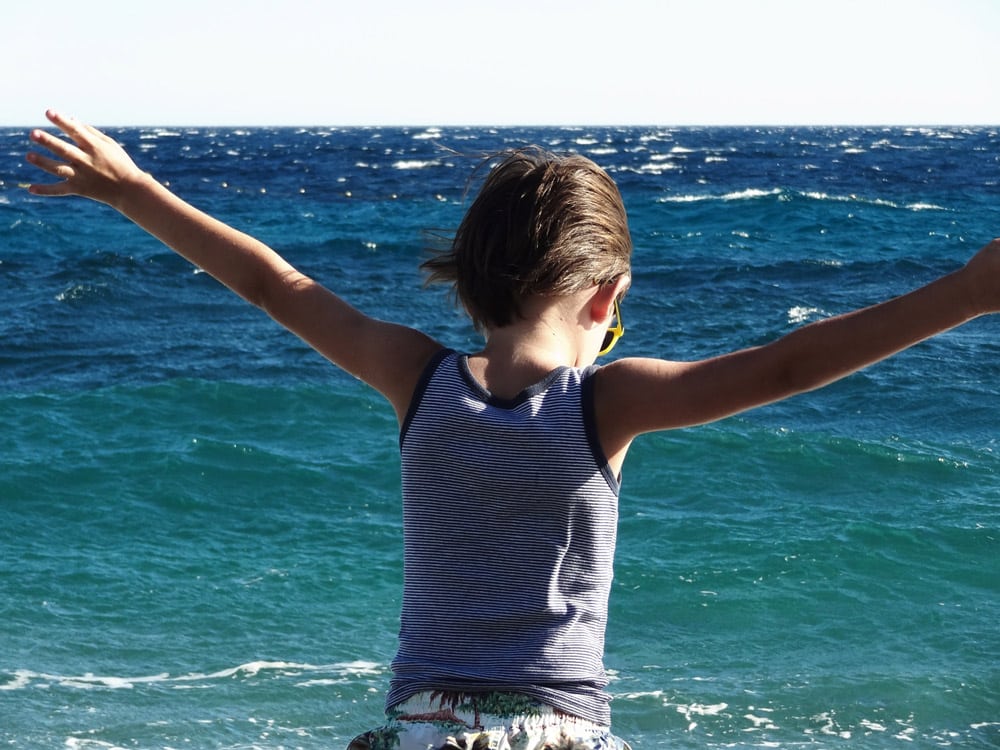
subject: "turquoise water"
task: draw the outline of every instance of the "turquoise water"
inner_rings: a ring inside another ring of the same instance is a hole
[[[76,200],[41,201],[16,187],[30,177],[25,131],[0,131],[0,425],[0,745],[13,748],[336,748],[380,720],[396,633],[401,580],[399,485],[395,417],[377,396],[105,208]],[[607,652],[616,732],[638,747],[1000,747],[1000,492],[1000,323],[981,319],[826,389],[712,425],[640,438],[624,468],[620,536]],[[153,129],[116,131],[143,165],[199,206],[254,233],[368,312],[421,327],[457,349],[475,347],[478,338],[439,290],[422,290],[418,271],[425,231],[456,225],[472,164],[440,146],[472,152],[525,141],[584,152],[609,169],[622,187],[636,242],[635,281],[623,311],[628,332],[614,354],[693,358],[769,340],[800,324],[885,298],[957,267],[1000,228],[1000,130],[986,128],[636,129]]]

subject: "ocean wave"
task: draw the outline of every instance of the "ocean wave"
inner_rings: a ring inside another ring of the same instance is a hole
[[[662,203],[690,203],[710,201],[724,201],[753,200],[765,197],[782,195],[786,192],[780,188],[766,189],[749,188],[744,190],[728,192],[723,194],[689,194],[674,196],[666,196],[657,200]]]
[[[172,675],[167,672],[144,675],[121,676],[86,673],[79,675],[64,675],[20,669],[4,674],[0,671],[0,691],[11,692],[32,689],[47,689],[58,687],[82,690],[114,690],[131,689],[146,685],[164,686],[175,689],[189,689],[196,683],[202,686],[224,680],[256,678],[263,675],[275,677],[296,678],[308,677],[302,685],[342,682],[346,679],[377,677],[386,673],[388,667],[378,663],[361,660],[324,665],[279,661],[253,661],[213,672]]]
[[[819,308],[813,307],[796,306],[789,309],[787,315],[789,324],[801,324],[810,320],[814,320],[825,317],[826,313]]]
[[[900,203],[896,201],[878,198],[869,198],[855,194],[835,195],[819,191],[805,191],[796,194],[816,201],[827,202],[854,203],[882,207],[919,211],[932,210],[947,211],[948,209],[940,205],[922,202],[910,203]]]
[[[182,137],[184,133],[177,130],[162,128],[157,128],[153,130],[144,132],[139,135],[139,140],[154,140],[160,138],[173,138]]]
[[[418,170],[432,167],[441,166],[441,162],[435,159],[429,160],[412,159],[410,160],[399,160],[391,164],[393,168],[406,171],[411,170]]]
[[[54,299],[58,302],[75,302],[97,298],[102,299],[109,297],[109,285],[106,283],[83,283],[73,285],[55,295]]]
[[[913,211],[949,211],[950,209],[934,203],[924,202],[905,203],[881,198],[871,198],[852,193],[841,195],[832,194],[821,191],[796,191],[778,187],[769,189],[751,188],[723,193],[696,193],[666,196],[656,199],[661,203],[681,203],[749,201],[765,198],[776,197],[780,200],[792,200],[800,198],[821,202],[838,203],[849,203]],[[655,165],[650,169],[665,169],[670,167]]]
[[[442,129],[435,127],[430,127],[423,131],[412,136],[412,140],[430,140],[438,138],[442,136]]]

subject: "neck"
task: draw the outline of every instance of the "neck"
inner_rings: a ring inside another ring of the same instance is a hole
[[[571,298],[538,296],[525,301],[522,306],[522,316],[504,327],[486,330],[486,343],[479,356],[501,360],[523,362],[537,362],[552,367],[562,365],[579,366],[582,350],[580,333],[579,308]]]
[[[559,366],[583,366],[592,364],[593,360],[586,361],[584,342],[581,337],[578,308],[561,298],[537,298],[524,305],[523,317],[506,326],[487,330],[485,348],[468,358],[472,374],[490,391],[501,397],[512,397]]]

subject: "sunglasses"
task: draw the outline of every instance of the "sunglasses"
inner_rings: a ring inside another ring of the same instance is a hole
[[[619,300],[615,298],[614,305],[614,324],[607,329],[601,348],[599,352],[598,356],[604,355],[610,352],[624,333],[625,330],[622,321],[620,310]]]

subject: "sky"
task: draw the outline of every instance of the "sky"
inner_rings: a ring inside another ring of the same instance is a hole
[[[440,125],[786,125],[832,124],[949,125],[1000,124],[1000,0],[455,0],[46,0],[40,3],[6,2],[0,14],[6,62],[0,75],[0,126],[40,125],[49,106],[98,125]]]

